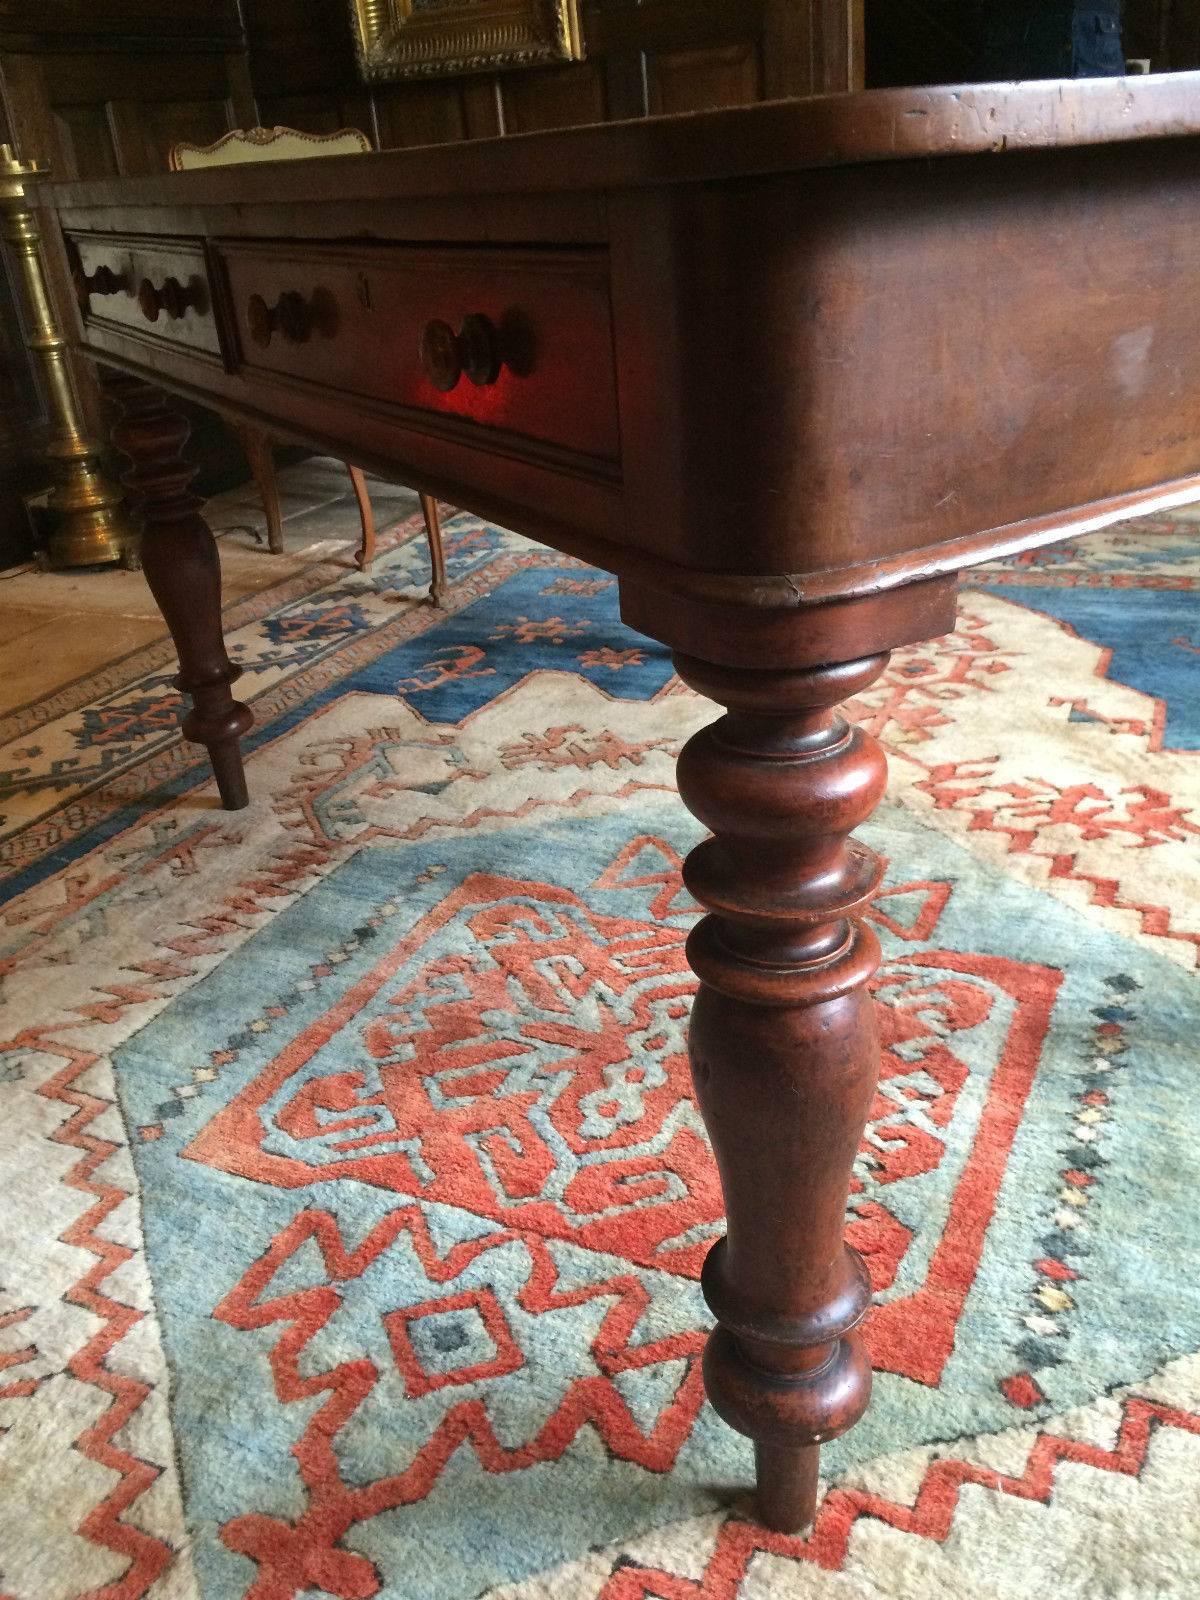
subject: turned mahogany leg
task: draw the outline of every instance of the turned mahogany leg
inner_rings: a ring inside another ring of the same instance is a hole
[[[718,1322],[705,1353],[706,1388],[719,1415],[755,1442],[758,1516],[770,1528],[795,1533],[813,1519],[820,1443],[852,1427],[867,1406],[872,1376],[858,1328],[870,1301],[865,1266],[843,1240],[845,1206],[852,1167],[875,1089],[880,1051],[868,981],[880,960],[878,940],[860,918],[881,878],[879,858],[848,835],[869,816],[885,789],[886,763],[878,742],[837,715],[836,703],[868,686],[886,666],[886,653],[845,664],[786,671],[722,667],[677,654],[677,671],[690,686],[728,708],[724,717],[689,740],[679,759],[679,787],[686,805],[713,832],[685,861],[685,883],[707,912],[689,940],[689,960],[701,981],[692,1016],[689,1048],[696,1091],[721,1172],[728,1223],[705,1263],[702,1290]]]
[[[110,391],[121,403],[124,413],[113,429],[113,441],[130,459],[133,467],[121,477],[143,522],[142,561],[146,579],[174,640],[181,667],[175,683],[194,702],[181,721],[185,737],[207,747],[223,805],[232,811],[247,806],[248,798],[239,740],[254,723],[251,711],[233,698],[230,687],[242,671],[227,656],[222,633],[219,561],[215,541],[201,511],[204,502],[189,489],[196,470],[181,457],[190,430],[187,421],[170,407],[166,394],[137,379],[123,376],[110,384]]]

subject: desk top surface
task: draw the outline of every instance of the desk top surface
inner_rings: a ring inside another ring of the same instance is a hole
[[[55,198],[61,205],[102,205],[116,198],[150,206],[369,199],[418,199],[438,196],[620,189],[720,180],[841,165],[1200,136],[1200,71],[1117,79],[1070,80],[878,90],[419,148],[285,163],[259,163],[151,177],[55,185]]]
[[[1147,78],[888,90],[378,154],[261,164],[50,188],[91,289],[78,334],[87,352],[290,438],[400,478],[623,574],[652,573],[672,593],[736,595],[739,603],[783,608],[872,594],[1200,494],[1200,327],[1194,313],[1200,286],[1200,72]],[[431,370],[429,350],[451,352],[449,387]]]

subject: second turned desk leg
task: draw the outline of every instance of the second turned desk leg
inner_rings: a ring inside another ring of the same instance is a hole
[[[675,666],[686,683],[729,709],[724,717],[689,740],[679,759],[679,787],[686,805],[714,834],[690,853],[683,872],[688,889],[709,912],[690,936],[688,954],[700,982],[689,1032],[694,1083],[721,1174],[728,1226],[704,1265],[703,1290],[718,1323],[705,1353],[706,1388],[717,1413],[755,1443],[759,1518],[777,1531],[797,1532],[813,1519],[820,1443],[852,1427],[867,1407],[872,1376],[859,1328],[871,1298],[863,1262],[844,1242],[844,1213],[852,1167],[876,1087],[880,1050],[868,984],[880,958],[878,940],[860,918],[881,878],[878,856],[848,837],[870,814],[884,792],[887,762],[877,741],[836,714],[837,703],[867,687],[887,665],[886,653],[840,665],[791,670],[720,667],[677,653]]]
[[[224,808],[236,811],[249,803],[239,739],[254,725],[252,711],[232,697],[231,686],[242,670],[230,661],[222,636],[220,563],[213,535],[202,514],[203,502],[190,488],[196,470],[182,457],[190,427],[161,391],[133,377],[113,378],[108,390],[124,409],[113,430],[113,441],[130,459],[132,467],[122,478],[143,524],[142,563],[147,582],[174,640],[181,667],[175,684],[193,700],[181,723],[185,738],[206,745]]]

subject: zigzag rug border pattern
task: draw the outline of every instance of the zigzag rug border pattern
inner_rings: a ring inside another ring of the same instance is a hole
[[[420,558],[415,516],[400,526],[364,625],[324,627],[320,610],[351,609],[345,574],[325,582],[311,569],[229,608],[230,632],[276,630],[295,649],[255,695],[254,762],[272,803],[239,818],[178,802],[207,777],[204,761],[150,715],[120,723],[118,765],[0,844],[11,867],[0,1078],[43,1106],[62,1283],[74,1343],[54,1353],[42,1332],[53,1309],[12,1283],[0,1310],[0,1422],[61,1378],[88,1395],[46,1451],[67,1447],[91,1472],[73,1532],[101,1561],[86,1600],[231,1599],[235,1573],[249,1600],[293,1600],[316,1590],[359,1600],[398,1580],[409,1534],[393,1517],[434,1497],[448,1466],[519,1478],[575,1450],[660,1478],[705,1456],[699,1324],[672,1322],[648,1273],[694,1288],[693,1274],[639,1256],[613,1233],[592,1244],[484,1205],[465,1177],[455,1190],[387,1194],[352,1168],[356,1141],[447,1138],[453,1101],[494,1098],[474,1149],[519,1188],[534,1141],[503,1143],[562,1063],[504,1085],[523,1042],[584,1055],[589,1026],[556,1016],[613,1002],[691,917],[676,876],[687,838],[667,821],[673,753],[711,709],[679,689],[663,660],[619,636],[599,649],[581,618],[612,582],[468,518],[450,519],[451,607],[383,609]],[[839,1469],[807,1538],[787,1539],[720,1511],[704,1548],[674,1560],[670,1519],[631,1541],[588,1545],[588,1600],[771,1600],[844,1573],[865,1527],[942,1548],[986,1496],[1050,1507],[1069,1468],[1140,1482],[1159,1436],[1200,1437],[1200,1389],[1156,1381],[1110,1383],[1181,1349],[1193,1301],[1148,1282],[1164,1323],[1123,1366],[1107,1347],[1085,1359],[1093,1409],[1110,1406],[1112,1435],[1063,1411],[1065,1360],[1079,1362],[1112,1259],[1114,1221],[1138,1196],[1136,1089],[1160,1119],[1175,1114],[1184,983],[1200,959],[1200,870],[1185,863],[1200,831],[1189,715],[1145,687],[1160,669],[1033,592],[1192,590],[1193,523],[1163,520],[981,574],[956,636],[902,651],[851,711],[890,747],[899,846],[927,854],[872,910],[892,949],[884,971],[885,1067],[848,1220],[875,1254],[878,1388],[890,1398],[908,1384],[924,1418],[1014,1415],[1025,1457],[976,1428]],[[156,1276],[171,1259],[154,1182],[172,1161],[189,1193],[225,1195],[238,1219],[220,1292],[187,1311],[241,1366],[293,1483],[237,1479],[229,1513],[198,1531],[193,1441],[154,1454],[181,1412],[179,1306]],[[897,1331],[926,1288],[951,1299],[967,1267],[937,1278],[938,1253],[963,1254],[946,1219],[920,1234],[917,1211],[935,1211],[980,1150],[995,1178],[956,1322],[919,1373],[897,1358]],[[593,1322],[587,1359],[532,1429],[489,1404],[557,1316]],[[417,1408],[388,1471],[362,1465],[385,1370],[356,1332],[383,1261],[413,1258],[413,1300],[381,1301],[386,1381]],[[16,737],[163,675],[167,646],[151,646],[0,721]],[[586,1116],[638,1122],[653,1052],[682,1051],[661,1011],[627,1079],[619,1048]],[[259,1062],[300,1047],[304,1017],[336,1016],[331,1053],[275,1095]],[[425,1096],[427,1122],[388,1133],[409,1042],[451,1001],[406,1108]],[[1003,900],[1029,907],[1039,892],[1045,920],[1011,961],[997,933]],[[1008,1319],[1012,1364],[954,1391],[989,1328]],[[239,1154],[220,1117],[261,1080],[261,1124]],[[1057,634],[1067,692],[1056,697],[1018,666]],[[973,924],[951,865],[958,849],[997,899]],[[388,1027],[346,999],[391,938],[378,993]],[[621,1134],[611,1152],[576,1140],[583,1178],[607,1171],[619,1210]],[[517,1581],[511,1600],[572,1594],[567,1564]],[[659,1154],[631,1179],[657,1204],[655,1184],[691,1181]],[[597,930],[560,950],[550,938],[555,907]],[[461,622],[505,592],[512,616],[480,622],[473,656]],[[1132,1024],[1136,996],[1154,996],[1159,1032],[1146,1041]],[[532,837],[558,870],[512,875]],[[1059,971],[1052,927],[1081,929],[1080,947]],[[206,1031],[196,1019],[234,989],[246,1002],[215,1008],[231,1025]],[[500,1291],[500,1257],[516,1247],[529,1268]],[[554,571],[543,613],[522,605],[540,571]],[[311,1173],[276,1182],[285,1164],[307,1139]],[[471,920],[470,962],[449,940],[458,911]],[[525,1009],[516,973],[559,997]],[[488,773],[483,752],[505,717],[512,731]],[[521,654],[515,679],[497,673],[495,643]],[[480,994],[487,1028],[453,1033]],[[991,1208],[1003,1185],[1019,1221],[995,1222]],[[386,859],[394,918],[372,889]],[[1028,721],[1036,759],[1004,739]],[[37,1600],[0,1572],[0,1600]],[[940,1191],[927,1172],[954,1135]],[[631,933],[647,915],[661,926],[657,945]],[[444,650],[404,650],[444,626]],[[162,1117],[132,1115],[157,1092]],[[487,1046],[503,1012],[505,1049]],[[354,1065],[360,1035],[374,1068]],[[394,715],[374,710],[399,688]]]

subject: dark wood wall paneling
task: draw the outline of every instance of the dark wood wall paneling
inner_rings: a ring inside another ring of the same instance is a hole
[[[365,89],[358,79],[346,0],[245,0],[252,77],[263,121],[322,131],[349,124],[371,132],[383,146],[409,146],[694,109],[847,88],[861,81],[862,43],[861,0],[737,0],[737,4],[716,4],[711,0],[588,0],[582,11],[587,60],[562,67],[460,78],[407,81]]]
[[[1153,71],[1181,71],[1200,67],[1200,0],[1123,0],[1123,42],[1126,57],[1150,59]]]
[[[0,12],[0,98],[8,133],[24,155],[49,163],[58,175],[84,178],[152,172],[164,169],[170,144],[180,137],[215,138],[228,128],[256,120],[237,0],[102,0],[11,0]]]
[[[1154,70],[1186,70],[1200,67],[1200,0],[1125,0],[1124,42],[1127,56],[1150,58]]]

